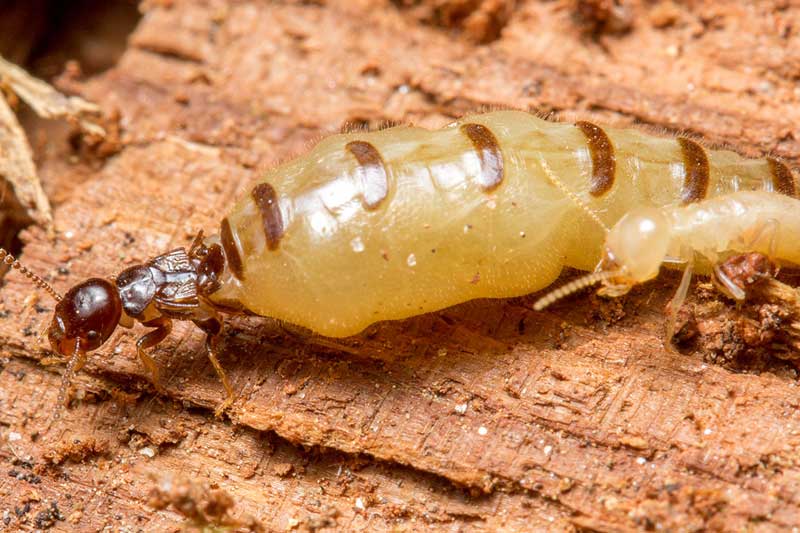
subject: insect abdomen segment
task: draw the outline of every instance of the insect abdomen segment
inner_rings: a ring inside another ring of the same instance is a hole
[[[528,293],[549,285],[565,265],[589,270],[597,263],[605,235],[547,178],[540,165],[541,156],[563,184],[578,195],[610,226],[634,205],[679,205],[739,189],[773,190],[794,194],[794,180],[788,169],[776,160],[749,160],[728,151],[710,151],[690,139],[653,137],[635,130],[616,130],[585,122],[576,125],[548,122],[524,112],[501,111],[468,117],[441,130],[401,127],[374,132],[342,134],[327,138],[306,155],[274,169],[237,204],[222,223],[222,242],[226,255],[236,257],[240,266],[211,298],[239,302],[253,312],[286,320],[332,337],[354,334],[375,321],[403,318],[481,297],[509,297]]]

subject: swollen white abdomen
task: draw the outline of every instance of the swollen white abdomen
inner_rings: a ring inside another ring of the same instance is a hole
[[[633,130],[606,130],[586,122],[573,125],[547,122],[523,112],[504,111],[469,117],[438,131],[400,127],[376,132],[335,135],[324,140],[308,154],[273,170],[223,220],[220,237],[229,263],[225,281],[212,300],[237,301],[255,313],[282,319],[330,336],[352,335],[373,322],[411,316],[480,297],[509,297],[528,293],[549,285],[564,266],[591,268],[599,259],[604,233],[546,177],[540,163],[542,157],[565,186],[579,195],[610,226],[634,205],[679,205],[738,188],[795,190],[791,175],[779,161],[746,160],[730,152],[708,152],[691,140],[649,137]]]

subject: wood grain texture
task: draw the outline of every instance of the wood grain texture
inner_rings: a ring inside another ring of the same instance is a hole
[[[53,530],[130,526],[147,530],[175,530],[186,521],[172,506],[157,512],[147,505],[149,492],[167,475],[183,473],[224,490],[236,500],[233,515],[251,514],[268,529],[377,530],[571,530],[625,531],[658,526],[671,530],[800,527],[797,454],[800,430],[795,370],[776,362],[759,373],[736,373],[703,361],[703,354],[681,355],[661,349],[662,310],[678,282],[673,274],[636,289],[627,299],[610,303],[580,295],[542,314],[530,310],[533,298],[474,302],[441,312],[378,326],[336,348],[319,338],[291,334],[270,320],[242,318],[229,321],[221,359],[239,395],[226,420],[214,420],[213,408],[225,395],[205,357],[200,332],[182,323],[156,353],[167,395],[156,398],[132,346],[141,329],[119,332],[90,359],[75,386],[88,392],[56,427],[46,420],[56,396],[59,366],[43,367],[36,337],[48,322],[52,304],[12,273],[0,292],[0,440],[0,462],[15,475],[0,476],[0,513],[30,529],[55,500],[63,520],[53,519]],[[518,2],[498,39],[483,47],[436,26],[422,25],[407,12],[381,0],[329,1],[325,5],[212,0],[145,4],[145,14],[117,67],[85,82],[64,79],[63,84],[121,116],[123,149],[103,164],[66,166],[56,153],[40,160],[47,188],[82,181],[54,210],[58,239],[50,244],[37,229],[25,234],[24,261],[62,290],[90,275],[111,276],[135,262],[187,243],[199,228],[214,230],[229,203],[276,161],[303,151],[309,142],[348,123],[403,121],[438,127],[465,112],[498,105],[566,112],[563,116],[621,125],[640,120],[655,128],[701,134],[713,143],[729,143],[748,155],[776,154],[795,166],[800,158],[796,75],[798,14],[769,3],[750,8],[738,3],[703,2],[665,12],[632,3],[633,25],[629,33],[586,39],[571,17],[570,2]],[[126,404],[108,397],[116,389],[132,396]],[[50,464],[71,450],[76,457]]]

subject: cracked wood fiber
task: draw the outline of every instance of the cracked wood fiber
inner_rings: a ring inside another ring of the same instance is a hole
[[[182,476],[233,496],[235,517],[248,515],[270,530],[567,530],[627,531],[648,528],[770,531],[800,526],[800,420],[795,371],[779,361],[751,373],[737,373],[704,361],[704,353],[678,354],[661,347],[663,309],[679,281],[673,273],[635,289],[628,298],[610,303],[581,294],[541,314],[530,310],[534,298],[473,302],[433,314],[375,326],[337,350],[320,339],[292,336],[269,319],[230,319],[220,357],[239,396],[224,419],[213,419],[213,408],[225,394],[203,352],[201,332],[182,323],[155,352],[166,395],[156,397],[132,345],[142,329],[118,332],[92,356],[76,380],[77,398],[60,423],[50,423],[62,365],[45,366],[37,335],[47,326],[53,304],[13,272],[0,292],[0,348],[5,361],[0,376],[0,456],[9,474],[0,476],[0,512],[13,526],[93,531],[104,527],[175,531],[188,522],[173,505],[154,511],[150,492]],[[88,276],[111,276],[138,261],[187,243],[200,227],[212,231],[233,199],[275,162],[302,153],[313,141],[346,125],[378,126],[388,120],[437,127],[467,112],[497,107],[527,108],[617,125],[641,122],[657,131],[688,132],[753,156],[772,154],[798,165],[800,15],[779,3],[695,2],[688,5],[623,2],[624,12],[605,12],[604,2],[473,2],[477,24],[424,15],[418,3],[369,0],[313,2],[188,1],[143,3],[144,14],[117,66],[86,81],[64,76],[60,85],[119,115],[121,150],[107,160],[64,163],[64,149],[40,156],[46,191],[67,190],[54,210],[57,240],[50,244],[38,228],[24,233],[23,259],[31,269],[49,276],[60,292]],[[608,34],[608,16],[623,20]]]

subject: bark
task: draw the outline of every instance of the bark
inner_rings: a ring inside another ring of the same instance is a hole
[[[212,413],[225,394],[204,354],[200,331],[181,323],[154,354],[162,370],[163,396],[156,395],[132,347],[141,330],[121,331],[93,355],[75,382],[76,400],[60,422],[51,421],[62,365],[44,365],[47,354],[37,336],[47,326],[53,304],[16,273],[10,273],[0,295],[0,347],[5,363],[0,374],[0,457],[9,475],[0,477],[0,511],[10,527],[92,530],[106,528],[154,531],[207,522],[279,530],[638,530],[777,530],[800,526],[798,450],[800,435],[795,369],[778,359],[741,373],[708,361],[704,348],[684,355],[662,347],[663,310],[679,279],[668,273],[615,302],[579,295],[541,314],[530,310],[534,297],[469,303],[437,313],[377,326],[339,346],[312,336],[294,336],[267,318],[230,319],[221,357],[239,397],[222,420]],[[58,239],[49,243],[37,227],[23,233],[25,265],[49,277],[60,292],[88,276],[111,276],[130,265],[188,242],[200,227],[212,230],[235,197],[274,163],[303,152],[311,142],[346,125],[378,126],[387,120],[437,127],[464,113],[507,106],[620,125],[640,122],[656,131],[693,133],[753,156],[776,154],[798,164],[798,13],[783,2],[620,3],[590,2],[393,2],[378,0],[307,2],[150,1],[117,66],[89,79],[65,75],[59,82],[120,118],[119,153],[110,157],[75,142],[44,152],[39,160],[46,191],[62,191],[54,211]],[[469,15],[434,16],[429,13],[457,13],[462,3],[501,29],[470,34]]]

